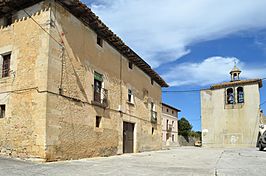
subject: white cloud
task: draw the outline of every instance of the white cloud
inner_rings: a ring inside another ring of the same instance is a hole
[[[178,65],[172,67],[169,72],[165,73],[163,76],[168,82],[171,86],[175,86],[194,85],[204,86],[230,80],[230,76],[229,72],[232,70],[235,61],[240,69],[242,70],[241,77],[242,79],[251,78],[259,78],[266,77],[266,67],[258,68],[252,68],[248,66],[235,57],[225,57],[217,56],[215,57],[210,57],[199,63],[185,63]]]
[[[168,0],[164,1],[160,0],[117,0],[113,1],[107,0],[98,0],[91,5],[92,9],[101,19],[131,47],[139,54],[150,64],[154,67],[156,67],[163,63],[173,61],[189,53],[188,46],[195,43],[220,38],[239,31],[243,31],[253,29],[258,29],[266,27],[266,0],[234,0],[236,1],[228,0],[219,1],[209,0]]]

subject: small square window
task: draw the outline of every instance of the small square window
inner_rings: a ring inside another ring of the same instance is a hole
[[[131,62],[130,61],[128,67],[131,69],[133,69],[133,63]]]
[[[6,108],[5,105],[0,105],[0,118],[4,118],[5,116],[5,112]]]
[[[101,124],[101,121],[102,117],[98,116],[96,116],[96,128],[100,128]]]
[[[97,36],[97,44],[102,47],[103,47],[103,39],[101,37]]]
[[[128,102],[130,103],[134,103],[134,99],[132,90],[130,89],[128,89]]]
[[[154,102],[151,102],[151,110],[155,112],[155,106]]]

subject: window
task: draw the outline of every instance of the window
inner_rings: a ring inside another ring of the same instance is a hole
[[[7,55],[3,55],[2,58],[3,58],[2,65],[2,78],[8,77],[10,72],[10,64],[11,54],[5,54]]]
[[[237,90],[237,102],[240,103],[244,103],[244,94],[243,87],[238,87]]]
[[[174,114],[174,111],[172,111],[172,114]]]
[[[235,72],[233,75],[233,80],[237,80],[237,74]]]
[[[171,137],[169,133],[166,133],[166,140],[169,140],[170,136]]]
[[[150,108],[151,112],[151,118],[152,122],[157,123],[157,117],[156,106],[154,102],[151,102],[151,108],[150,106],[151,110]]]
[[[101,96],[102,88],[103,76],[100,74],[96,72],[94,72],[94,101],[101,103]]]
[[[103,47],[103,39],[101,37],[97,36],[97,44],[102,47]]]
[[[6,111],[5,105],[0,105],[0,118],[4,118],[5,116],[5,109]]]
[[[154,133],[154,128],[152,126],[152,136]]]
[[[100,128],[101,124],[101,121],[102,117],[98,116],[96,116],[96,128]]]
[[[128,67],[131,69],[133,69],[133,63],[131,62],[130,61]]]
[[[132,90],[130,89],[128,89],[128,102],[130,103],[134,103],[134,99]]]
[[[155,105],[152,101],[151,103],[151,110],[154,111],[155,111]]]
[[[166,111],[169,112],[168,107]]]
[[[152,78],[151,80],[151,84],[153,85],[154,84],[154,80]]]
[[[234,93],[233,88],[228,88],[226,92],[226,103],[229,104],[234,104],[235,100],[234,102]]]
[[[175,137],[173,133],[172,138],[172,142],[176,141],[175,140]]]

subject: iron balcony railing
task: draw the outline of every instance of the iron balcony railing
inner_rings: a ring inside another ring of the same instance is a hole
[[[167,129],[168,132],[171,132],[173,128],[173,125],[172,124],[168,124]]]
[[[93,103],[101,106],[106,107],[108,106],[108,90],[106,89],[102,88],[98,90],[96,89],[94,89],[94,99]]]
[[[10,73],[10,69],[8,68],[4,69],[2,69],[2,73],[1,77],[4,78],[9,77]]]
[[[157,123],[157,112],[152,110],[151,111],[151,122],[153,123]]]

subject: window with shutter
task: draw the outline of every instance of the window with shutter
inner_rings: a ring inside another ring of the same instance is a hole
[[[10,73],[10,67],[11,53],[7,54],[4,54],[0,55],[0,75],[1,73],[0,78],[2,78],[9,77]]]
[[[9,76],[10,70],[10,62],[11,54],[7,54],[9,55],[4,55],[3,58],[2,73],[2,78],[7,77]]]

